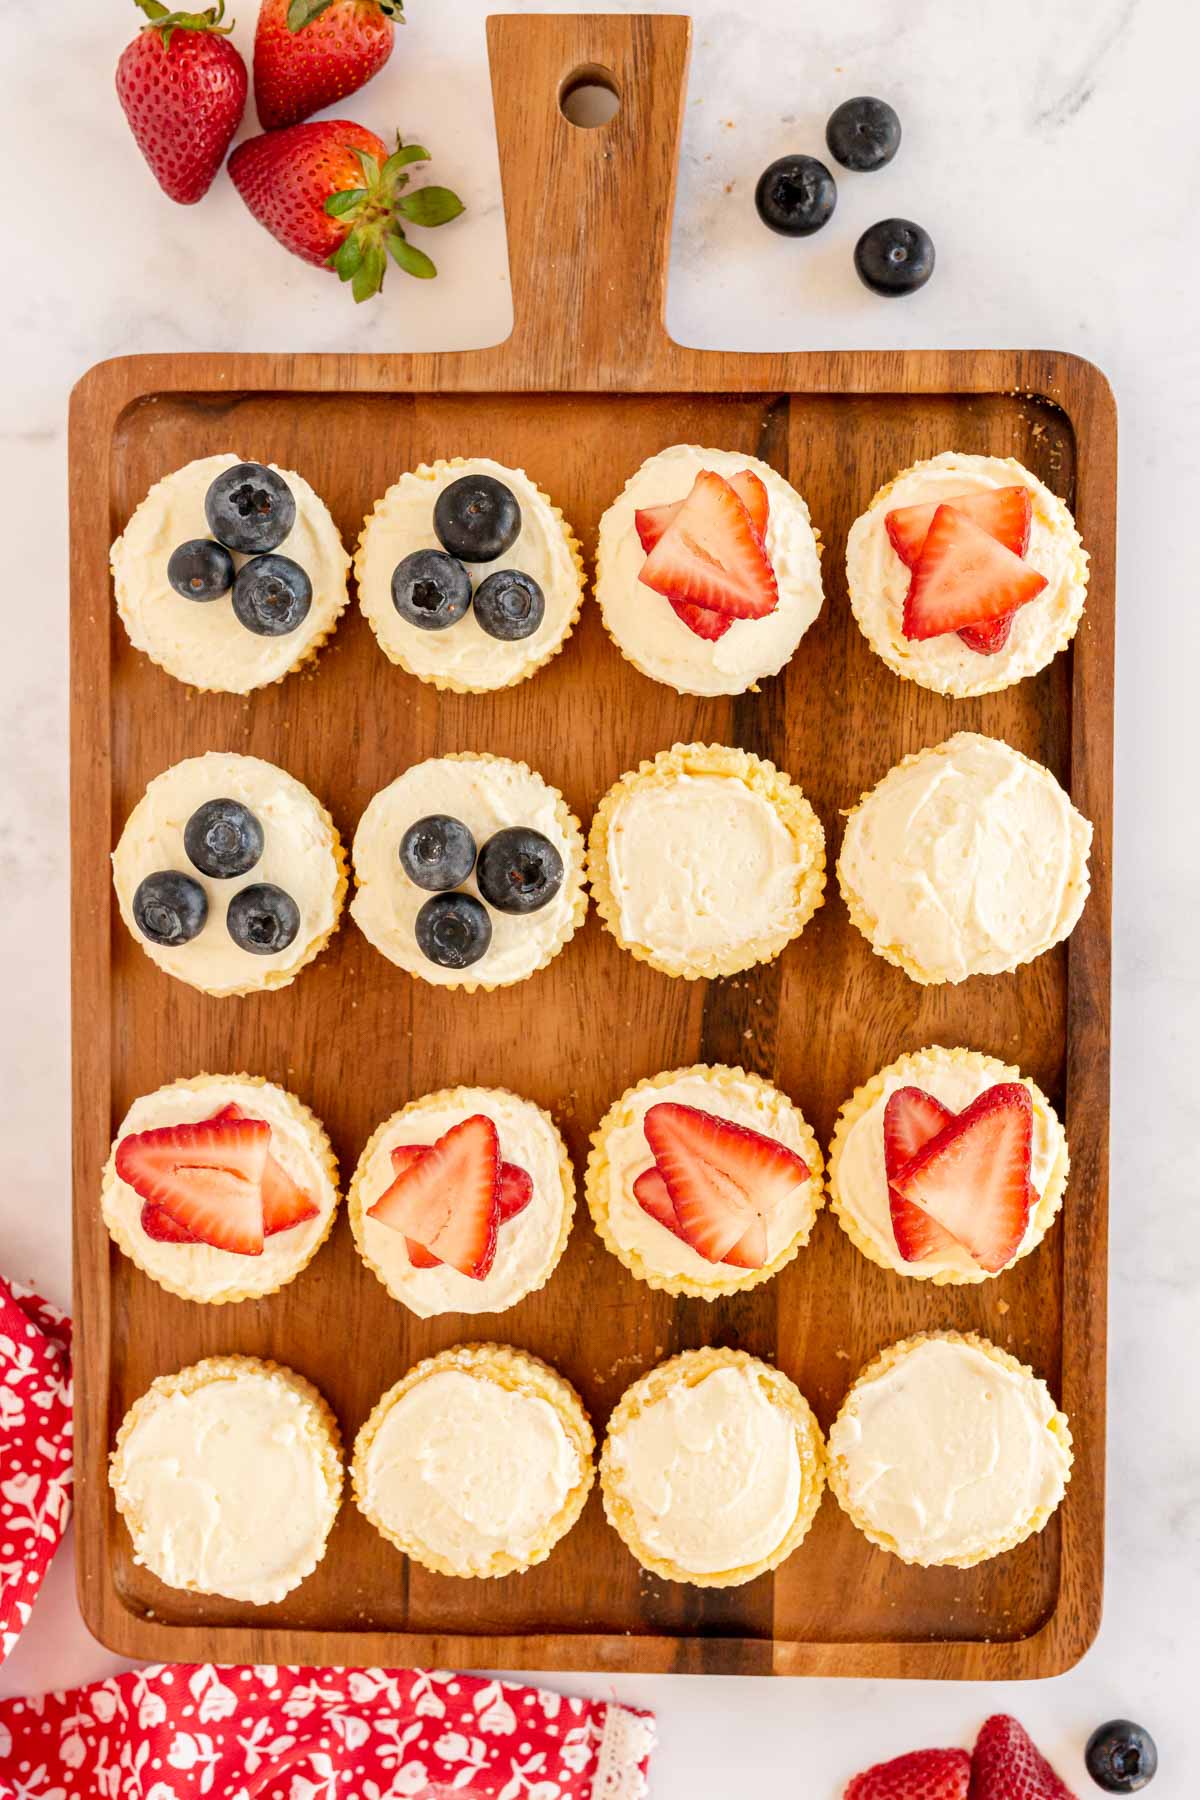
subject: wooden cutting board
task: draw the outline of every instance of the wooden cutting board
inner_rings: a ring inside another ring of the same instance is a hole
[[[683,17],[496,17],[488,29],[510,239],[516,324],[509,342],[485,352],[439,356],[174,355],[120,359],[92,369],[74,393],[71,418],[75,1284],[80,1604],[94,1634],[122,1653],[148,1659],[999,1678],[1051,1675],[1079,1658],[1099,1624],[1102,1580],[1116,412],[1102,374],[1072,356],[1042,352],[710,354],[677,347],[663,330],[665,271],[690,31]],[[289,768],[329,806],[347,843],[367,799],[415,759],[464,748],[522,757],[562,789],[584,822],[613,778],[675,740],[727,741],[772,759],[804,785],[837,852],[841,814],[899,758],[965,727],[1001,737],[1051,768],[1095,826],[1091,900],[1070,942],[1013,975],[922,989],[869,952],[836,893],[777,962],[730,981],[674,983],[621,952],[594,917],[553,966],[518,988],[470,997],[416,983],[377,955],[348,921],[317,963],[281,994],[217,1001],[170,982],[128,938],[113,901],[107,855],[147,780],[178,759],[213,748],[256,753]],[[828,1425],[859,1366],[897,1337],[939,1326],[980,1330],[1035,1366],[1070,1413],[1078,1457],[1066,1504],[1040,1537],[972,1571],[911,1569],[867,1544],[827,1497],[808,1541],[776,1574],[730,1591],[666,1585],[640,1570],[605,1523],[598,1496],[546,1564],[519,1578],[457,1583],[408,1564],[346,1502],[318,1572],[281,1603],[261,1609],[169,1590],[136,1565],[106,1484],[106,1458],[121,1415],[156,1375],[218,1351],[270,1355],[310,1376],[337,1409],[348,1445],[379,1394],[419,1357],[485,1334],[538,1352],[577,1384],[599,1430],[627,1383],[670,1353],[707,1343],[736,1345],[780,1363]],[[967,1045],[1019,1064],[1066,1114],[1074,1168],[1063,1216],[1036,1254],[985,1286],[941,1290],[873,1267],[824,1213],[808,1250],[764,1288],[710,1305],[651,1293],[602,1249],[582,1207],[565,1260],[546,1289],[498,1318],[418,1321],[358,1261],[344,1218],[305,1275],[271,1299],[212,1309],[168,1296],[109,1245],[96,1199],[111,1135],[134,1096],[197,1070],[252,1071],[293,1087],[328,1124],[346,1177],[375,1123],[413,1096],[455,1082],[510,1085],[554,1111],[582,1173],[589,1133],[614,1097],[643,1075],[696,1061],[743,1063],[794,1095],[826,1145],[839,1104],[884,1062],[929,1042]],[[488,697],[443,695],[390,666],[354,608],[311,673],[247,698],[193,693],[130,649],[111,602],[107,547],[152,482],[190,459],[227,449],[301,470],[327,500],[349,544],[373,502],[402,471],[439,456],[482,453],[525,468],[562,506],[591,554],[600,513],[645,456],[677,441],[744,449],[773,463],[805,494],[825,541],[826,606],[784,675],[741,699],[696,701],[645,680],[620,658],[590,603],[565,653],[528,684]],[[1073,648],[1037,678],[981,701],[948,700],[897,679],[868,649],[847,607],[842,558],[848,525],[894,471],[946,448],[1018,456],[1072,506],[1093,559],[1088,611]],[[568,124],[557,102],[577,70],[604,69],[622,102],[612,123],[590,131]]]

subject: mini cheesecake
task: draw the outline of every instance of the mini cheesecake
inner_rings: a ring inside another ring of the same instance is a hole
[[[624,657],[642,673],[683,693],[703,696],[742,693],[784,668],[821,609],[820,542],[803,498],[768,463],[736,451],[677,444],[645,460],[604,515],[599,530],[595,592],[607,628]]]
[[[1033,1371],[983,1337],[947,1332],[918,1336],[885,1349],[855,1380],[829,1432],[829,1485],[842,1508],[870,1541],[912,1565],[968,1568],[1011,1549],[1043,1528],[1064,1497],[1072,1462],[1069,1423]]]
[[[995,692],[1043,669],[1073,638],[1085,605],[1089,563],[1068,508],[1015,459],[947,452],[909,468],[883,487],[851,528],[847,546],[847,577],[853,613],[873,650],[899,675],[945,695],[964,697]]]
[[[909,755],[849,812],[836,872],[852,920],[877,953],[922,984],[955,983],[974,975],[1006,973],[1032,960],[1071,934],[1089,892],[1088,857],[1093,830],[1048,770],[996,739],[962,731],[940,745]]]
[[[940,1285],[977,1283],[995,1277],[1036,1248],[1059,1213],[1066,1187],[1070,1159],[1064,1130],[1043,1092],[1017,1069],[973,1051],[933,1046],[898,1059],[860,1087],[841,1109],[830,1154],[830,1203],[843,1229],[862,1253],[883,1268]]]
[[[202,1303],[216,1304],[264,1297],[291,1281],[304,1269],[330,1233],[338,1201],[337,1169],[326,1133],[314,1115],[293,1094],[262,1079],[243,1075],[186,1077],[135,1100],[121,1124],[102,1180],[101,1212],[111,1237],[124,1254],[168,1292]]]
[[[414,1561],[439,1574],[463,1578],[491,1578],[521,1572],[544,1560],[578,1518],[594,1480],[592,1428],[577,1394],[563,1378],[541,1360],[503,1345],[480,1344],[452,1348],[417,1365],[382,1397],[357,1436],[352,1463],[353,1494],[358,1507],[381,1535]]]
[[[404,474],[386,493],[365,521],[354,565],[362,610],[388,660],[440,689],[478,693],[508,687],[527,678],[560,651],[578,619],[583,593],[583,565],[579,543],[557,507],[523,472],[484,458],[454,458]]]
[[[559,793],[523,763],[495,756],[458,753],[416,764],[372,798],[361,819],[352,845],[356,890],[350,914],[373,946],[399,967],[431,984],[473,990],[512,985],[544,967],[571,938],[586,914],[582,831]]]
[[[285,771],[256,757],[213,751],[178,763],[154,779],[130,814],[111,860],[120,913],[134,939],[165,972],[213,996],[239,995],[285,986],[325,945],[337,925],[347,885],[345,854],[329,814],[305,787]]]
[[[394,1297],[419,1317],[502,1312],[545,1284],[565,1250],[575,1210],[575,1180],[566,1147],[551,1118],[540,1107],[505,1090],[465,1087],[433,1093],[410,1103],[378,1127],[361,1156],[349,1189],[348,1210],[357,1249],[366,1264]]]
[[[291,1370],[247,1356],[216,1356],[156,1380],[128,1411],[118,1433],[108,1475],[116,1504],[133,1540],[134,1557],[168,1587],[262,1605],[280,1600],[312,1573],[321,1559],[340,1504],[343,1476],[337,1423],[317,1389]]]
[[[177,679],[201,689],[244,694],[274,682],[309,662],[332,632],[347,602],[348,557],[326,504],[295,471],[245,461],[228,452],[194,461],[154,484],[111,549],[111,563],[118,611],[132,644]]]
[[[824,1445],[817,1421],[800,1391],[777,1369],[738,1350],[707,1348],[684,1353],[657,1367],[626,1390],[610,1420],[599,1468],[605,1516],[643,1567],[665,1579],[706,1587],[738,1586],[779,1565],[803,1542],[819,1504],[825,1480]]]
[[[588,840],[588,872],[593,898],[605,924],[622,947],[667,975],[692,979],[732,974],[775,957],[804,927],[822,901],[825,882],[824,834],[819,820],[798,786],[770,763],[731,747],[679,744],[621,778],[600,801]]]
[[[822,1200],[822,1157],[814,1135],[798,1109],[774,1086],[738,1068],[698,1065],[645,1079],[615,1102],[594,1134],[586,1181],[587,1200],[597,1231],[609,1250],[636,1276],[654,1289],[709,1300],[761,1284],[779,1271],[807,1242]]]

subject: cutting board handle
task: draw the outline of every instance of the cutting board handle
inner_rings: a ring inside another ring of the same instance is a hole
[[[691,30],[688,17],[655,15],[505,15],[488,18],[487,32],[506,212],[514,314],[511,348],[547,387],[633,385],[660,368],[671,349],[664,322],[668,254]],[[610,121],[592,129],[571,124],[560,104],[572,87],[588,80],[613,89],[620,103]]]

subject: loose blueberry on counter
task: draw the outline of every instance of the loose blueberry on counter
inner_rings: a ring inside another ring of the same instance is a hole
[[[846,100],[836,108],[826,124],[826,141],[830,152],[839,163],[854,172],[871,172],[885,166],[895,155],[901,142],[901,129],[898,117],[891,105],[874,97],[860,96]]]
[[[205,515],[213,536],[229,549],[253,556],[273,550],[285,540],[294,525],[296,514],[295,500],[288,485],[277,472],[258,463],[242,463],[222,472],[211,484],[205,498]]]
[[[474,964],[486,953],[491,941],[492,927],[485,907],[473,895],[457,892],[434,894],[418,911],[415,922],[415,935],[419,947],[428,960],[440,966],[452,969],[462,969]]]
[[[776,160],[760,176],[755,192],[755,203],[761,221],[778,234],[796,237],[812,235],[826,223],[835,209],[837,194],[836,184],[830,170],[817,159],[806,155],[789,155]]]
[[[1134,1794],[1146,1787],[1157,1773],[1158,1759],[1154,1740],[1144,1728],[1127,1719],[1114,1719],[1097,1728],[1088,1740],[1085,1752],[1086,1767],[1094,1782],[1107,1793]]]
[[[167,569],[168,583],[181,596],[194,601],[206,602],[217,599],[229,591],[233,584],[235,575],[233,558],[225,547],[210,539],[194,539],[181,544],[172,552]]]
[[[545,611],[544,594],[539,584],[523,571],[506,569],[486,577],[475,592],[474,605],[476,620],[485,633],[498,640],[517,641],[532,636],[541,624]]]
[[[440,892],[458,887],[470,874],[476,862],[476,842],[470,831],[458,820],[445,815],[428,815],[414,822],[405,832],[400,842],[399,858],[404,871],[415,884],[425,889]]]
[[[208,913],[208,901],[203,887],[190,876],[176,871],[159,871],[146,876],[137,887],[132,902],[133,916],[140,932],[152,943],[163,946],[183,945],[197,937],[205,925]]]
[[[245,805],[232,799],[219,798],[203,803],[189,818],[184,829],[184,844],[189,860],[203,873],[215,879],[227,879],[247,873],[261,858],[264,846],[264,832],[259,820]]]
[[[905,219],[888,219],[873,225],[859,239],[854,252],[855,267],[863,283],[876,294],[891,297],[915,292],[927,282],[934,269],[935,253],[932,240],[922,227]]]
[[[564,866],[558,850],[543,834],[526,827],[508,827],[494,834],[484,845],[479,854],[476,877],[480,891],[492,906],[503,913],[526,914],[538,910],[551,901],[562,885]]]
[[[443,551],[426,549],[412,552],[398,564],[391,577],[391,591],[394,606],[399,615],[412,625],[425,630],[443,630],[463,619],[471,604],[471,579],[460,561]]]
[[[310,609],[312,598],[312,585],[307,573],[290,558],[276,554],[262,554],[244,563],[234,579],[232,598],[233,610],[241,624],[256,635],[276,637],[290,634],[302,624]]]
[[[253,954],[270,955],[287,948],[296,937],[300,924],[300,911],[293,898],[275,884],[262,883],[249,886],[232,897],[227,908],[226,921],[230,935],[239,947]]]
[[[511,548],[521,531],[521,511],[515,496],[505,484],[486,474],[473,474],[458,478],[441,491],[435,502],[433,524],[438,539],[450,554],[467,562],[486,562],[494,560]]]

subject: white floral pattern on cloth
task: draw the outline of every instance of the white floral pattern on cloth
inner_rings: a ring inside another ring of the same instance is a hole
[[[34,1599],[67,1523],[71,1503],[72,1451],[70,1321],[43,1299],[0,1278],[0,1662],[8,1656],[31,1613]],[[0,1733],[0,1770],[3,1766],[3,1741]]]
[[[602,1702],[567,1697],[533,1687],[445,1672],[182,1665],[150,1667],[67,1693],[0,1703],[0,1800],[272,1800],[645,1800],[647,1763],[654,1744],[653,1716]]]

